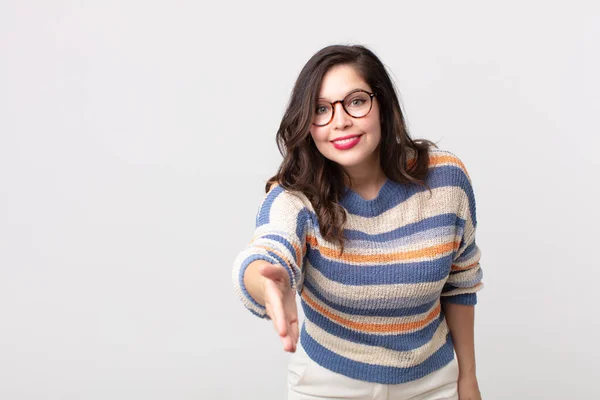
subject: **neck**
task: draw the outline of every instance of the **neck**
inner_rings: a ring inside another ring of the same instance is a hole
[[[350,178],[350,182],[346,181],[346,185],[353,190],[367,190],[380,188],[385,182],[387,178],[382,169],[378,159],[370,163],[369,164],[343,168]]]

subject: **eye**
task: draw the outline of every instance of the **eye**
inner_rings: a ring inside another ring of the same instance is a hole
[[[325,105],[318,105],[316,108],[316,113],[319,114],[323,114],[328,112],[329,111],[329,107]]]
[[[346,107],[353,108],[361,108],[366,105],[369,101],[369,97],[364,94],[365,93],[360,92],[349,95],[345,102]]]

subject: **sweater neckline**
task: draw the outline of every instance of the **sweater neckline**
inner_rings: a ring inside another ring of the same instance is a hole
[[[397,196],[393,196],[397,191],[398,186],[399,185],[387,178],[374,199],[367,200],[362,197],[356,192],[348,187],[345,188],[344,195],[340,202],[350,213],[365,216],[370,216],[377,215],[386,210],[391,200]]]

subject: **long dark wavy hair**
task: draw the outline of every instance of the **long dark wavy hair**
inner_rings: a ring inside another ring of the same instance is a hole
[[[284,189],[302,192],[312,204],[317,216],[321,235],[324,239],[340,245],[340,255],[344,250],[344,226],[347,218],[345,210],[339,203],[345,192],[345,183],[351,180],[342,167],[323,156],[311,139],[310,130],[322,80],[325,74],[333,67],[339,65],[351,65],[376,94],[376,100],[379,104],[381,127],[381,140],[379,146],[381,168],[389,180],[399,183],[422,185],[430,189],[424,182],[429,170],[429,148],[438,146],[426,139],[413,140],[409,135],[401,109],[396,90],[383,64],[372,51],[362,45],[332,45],[322,49],[313,55],[300,72],[291,94],[289,102],[276,135],[277,144],[283,159],[277,173],[266,183],[265,192],[269,191],[274,183],[279,183]],[[409,151],[412,155],[409,163]]]

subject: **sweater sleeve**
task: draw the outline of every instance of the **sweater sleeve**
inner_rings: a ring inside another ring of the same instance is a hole
[[[449,275],[441,294],[441,301],[467,305],[474,305],[478,302],[476,292],[483,288],[482,278],[483,274],[480,264],[481,252],[476,243],[476,231],[477,223],[475,198],[471,180],[460,159],[458,162],[461,167],[458,184],[462,189],[463,194],[459,210],[457,235],[460,239],[460,244],[454,254],[453,261]]]
[[[306,251],[306,238],[309,213],[300,197],[283,189],[280,185],[272,187],[263,199],[256,216],[256,225],[253,239],[237,256],[234,261],[233,272],[233,283],[235,291],[245,307],[260,318],[269,319],[265,308],[253,299],[246,289],[244,283],[244,273],[249,264],[257,260],[264,260],[270,263],[282,265],[289,274],[291,287],[297,291],[302,277],[302,268]]]

